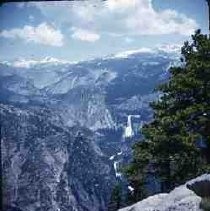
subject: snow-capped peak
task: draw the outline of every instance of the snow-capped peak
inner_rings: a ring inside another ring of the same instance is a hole
[[[72,64],[76,62],[71,62],[66,60],[54,58],[52,57],[45,57],[42,59],[26,59],[22,58],[11,62],[5,61],[1,62],[2,64],[6,64],[14,67],[23,68],[30,68],[40,64],[50,64],[54,65],[65,64]]]
[[[113,57],[116,58],[126,58],[134,54],[141,53],[154,53],[154,50],[151,48],[139,48],[141,49],[130,50],[122,52],[120,52],[114,55]]]
[[[110,58],[127,58],[135,54],[147,53],[152,54],[162,52],[169,53],[180,54],[180,52],[182,45],[180,44],[165,44],[161,45],[157,45],[153,47],[149,48],[145,48],[145,47],[137,49],[129,50],[117,53]]]
[[[179,55],[181,50],[181,44],[166,44],[162,45],[157,45],[151,48],[145,47],[137,49],[133,49],[116,53],[111,55],[105,56],[99,59],[107,60],[105,59],[118,59],[122,58],[123,59],[131,57],[132,55],[139,54],[145,54],[143,53],[152,54],[157,54],[161,53],[161,52],[170,54]],[[77,64],[82,62],[93,61],[97,59],[98,58],[93,58],[89,60],[85,61],[86,60],[76,61],[68,61],[63,59],[59,59],[52,57],[45,57],[41,59],[26,59],[24,58],[18,59],[14,61],[0,61],[1,64],[5,64],[9,66],[20,68],[29,68],[33,67],[37,65],[47,65],[47,64],[51,65],[70,64]]]
[[[177,54],[175,53],[179,54],[181,50],[182,45],[180,44],[163,44],[165,45],[160,45],[156,46],[156,50],[158,51],[162,51],[168,53],[173,53]]]

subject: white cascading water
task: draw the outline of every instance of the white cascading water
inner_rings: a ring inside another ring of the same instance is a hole
[[[132,127],[132,123],[131,119],[132,117],[136,118],[140,118],[140,115],[128,115],[127,126],[125,127],[124,136],[125,138],[129,138],[135,135],[134,134]]]

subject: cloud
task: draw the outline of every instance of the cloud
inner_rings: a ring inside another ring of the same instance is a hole
[[[25,40],[27,42],[32,42],[41,44],[46,45],[56,46],[58,47],[63,46],[63,39],[64,39],[63,35],[60,31],[55,29],[55,28],[50,25],[46,23],[41,23],[41,24],[35,27],[28,25],[26,25],[22,28],[16,28],[9,30],[4,30],[0,33],[0,37],[17,39],[15,38],[17,38]]]
[[[148,5],[144,3],[142,6],[140,2],[138,8],[135,13],[131,16],[127,17],[125,21],[127,26],[130,30],[136,30],[136,32],[140,35],[155,35],[174,34],[189,35],[193,33],[194,31],[198,26],[196,22],[182,14],[180,14],[174,10],[169,9],[158,12],[155,11],[152,7],[151,1],[147,1]]]
[[[198,26],[195,20],[188,18],[185,14],[181,14],[174,10],[168,9],[157,11],[153,8],[152,0],[107,0],[106,6],[113,16],[119,15],[117,16],[121,18],[121,24],[124,25],[127,30],[130,34],[139,35],[157,35],[172,34],[189,35],[193,33]]]
[[[136,0],[110,0],[106,1],[106,6],[109,8],[107,9],[114,10],[118,9],[117,10],[121,9],[123,10],[127,9],[131,7],[135,7],[136,5]]]
[[[73,31],[72,38],[78,40],[90,42],[94,42],[100,39],[100,35],[92,31],[90,31],[85,29],[77,28],[73,27],[72,30]]]
[[[79,29],[87,29],[90,31],[95,31],[106,34],[113,34],[121,36],[128,36],[135,35],[133,36],[148,35],[160,35],[171,34],[188,35],[192,34],[198,27],[196,21],[177,11],[169,9],[159,10],[158,11],[154,8],[152,0],[108,0],[104,1],[98,0],[90,0],[88,1],[78,1],[63,3],[56,2],[56,6],[51,3],[35,3],[33,5],[40,9],[41,12],[52,21],[57,23],[59,26],[63,23],[67,23],[71,26],[75,26]]]

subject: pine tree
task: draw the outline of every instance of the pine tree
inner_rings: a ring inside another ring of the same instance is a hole
[[[134,195],[137,197],[133,200],[141,199],[145,196],[146,191],[144,185],[148,174],[151,173],[158,175],[162,184],[162,191],[168,191],[187,180],[203,172],[208,172],[210,161],[210,40],[206,35],[202,35],[199,30],[192,37],[192,43],[186,42],[182,48],[181,65],[170,69],[170,78],[168,82],[159,86],[156,90],[162,93],[160,100],[151,104],[154,111],[154,120],[143,127],[144,140],[134,146],[133,159],[132,163],[128,167],[126,171],[128,179],[134,187],[135,191]]]

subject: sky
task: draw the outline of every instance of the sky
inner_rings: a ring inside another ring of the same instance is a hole
[[[98,0],[85,0],[87,1],[55,2],[5,3],[0,8],[0,61],[9,61],[25,59],[42,59],[46,57],[52,57],[61,60],[74,61],[78,61],[90,59],[118,53],[124,51],[145,48],[152,48],[164,45],[180,45],[186,40],[190,40],[190,36],[197,28],[201,29],[203,33],[207,33],[208,21],[207,5],[205,0],[108,0],[104,1]]]

